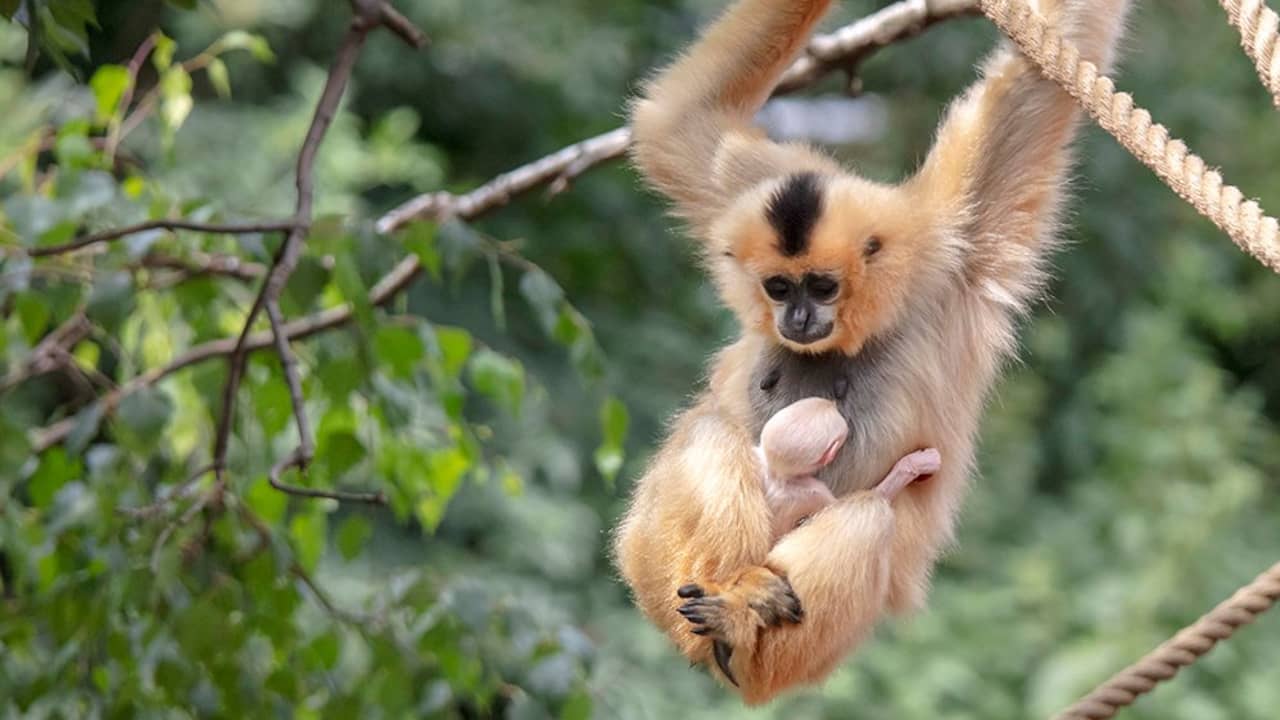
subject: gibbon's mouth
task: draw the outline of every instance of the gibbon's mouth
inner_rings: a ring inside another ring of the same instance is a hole
[[[834,328],[834,323],[829,321],[817,326],[813,326],[800,330],[782,325],[777,328],[783,338],[801,346],[809,345],[827,339],[831,334]]]

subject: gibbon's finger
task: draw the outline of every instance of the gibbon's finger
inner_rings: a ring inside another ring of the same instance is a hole
[[[677,596],[683,598],[700,598],[705,594],[703,589],[698,584],[687,584],[677,589]]]
[[[713,642],[713,654],[716,664],[729,682],[738,688],[738,683],[729,666],[733,651],[731,646],[722,641],[717,640]]]

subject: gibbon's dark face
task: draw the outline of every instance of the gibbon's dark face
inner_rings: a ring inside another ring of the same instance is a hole
[[[813,173],[796,173],[770,183],[731,210],[719,227],[725,260],[715,268],[723,295],[745,323],[774,334],[780,344],[800,353],[819,353],[835,350],[851,355],[859,351],[868,338],[891,323],[909,290],[913,252],[929,234],[925,212],[900,188],[877,184],[850,175],[824,176]]]
[[[802,345],[806,345],[827,338],[833,331],[835,324],[835,310],[833,304],[839,288],[838,280],[827,274],[807,273],[798,279],[777,274],[765,279],[763,285],[765,292],[774,303],[773,314],[778,333],[788,340]]]

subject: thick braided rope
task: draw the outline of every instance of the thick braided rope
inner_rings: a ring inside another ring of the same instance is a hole
[[[1183,141],[1171,138],[1166,127],[1152,121],[1150,113],[1136,105],[1129,93],[1117,92],[1111,79],[1101,74],[1093,63],[1081,59],[1078,49],[1045,23],[1024,0],[979,0],[980,8],[1046,76],[1059,84],[1106,130],[1181,197],[1226,233],[1237,245],[1274,271],[1280,272],[1280,222],[1265,214],[1255,201],[1245,200],[1240,189],[1225,183],[1219,172],[1207,168],[1204,161],[1189,150]]]
[[[1264,0],[1219,0],[1220,4],[1227,13],[1230,23],[1240,32],[1242,48],[1254,63],[1262,83],[1271,94],[1276,107],[1280,109],[1280,16],[1268,7]]]
[[[1102,720],[1113,717],[1120,709],[1133,703],[1139,696],[1152,690],[1157,683],[1173,678],[1182,667],[1189,665],[1212,649],[1218,641],[1227,639],[1239,628],[1250,623],[1280,599],[1280,563],[1277,563],[1198,620],[1130,666],[1121,671],[1077,702],[1056,716],[1054,720]]]

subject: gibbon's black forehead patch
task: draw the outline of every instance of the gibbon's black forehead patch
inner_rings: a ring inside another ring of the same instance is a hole
[[[779,249],[784,256],[790,257],[802,254],[807,250],[812,231],[822,210],[822,190],[819,177],[810,171],[789,176],[770,198],[766,210],[767,219],[779,235]]]

